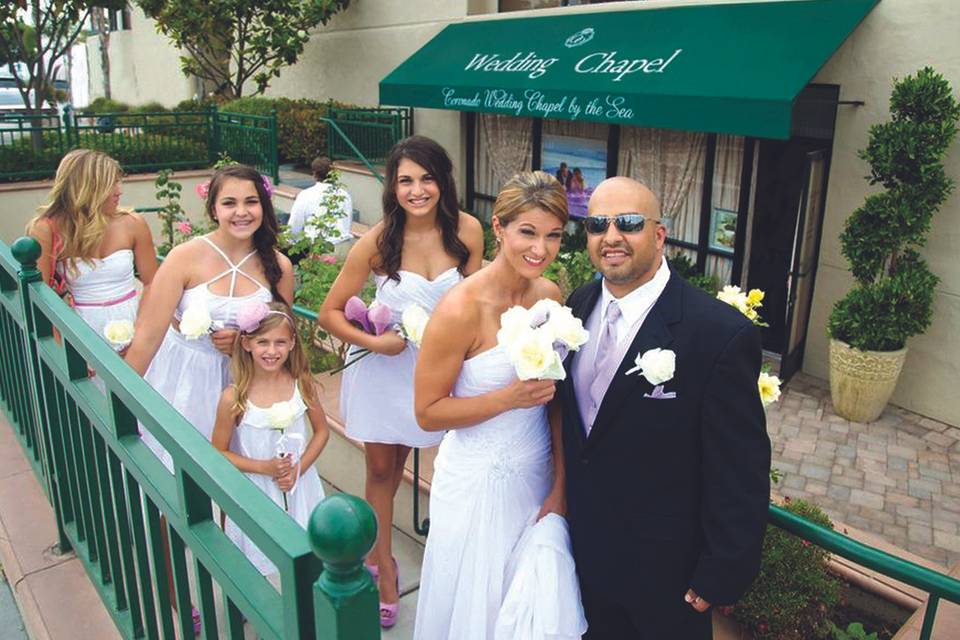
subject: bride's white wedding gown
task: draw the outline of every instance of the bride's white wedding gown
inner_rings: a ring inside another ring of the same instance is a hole
[[[430,530],[423,562],[414,640],[493,640],[497,616],[508,586],[504,582],[510,555],[527,526],[533,523],[553,481],[550,434],[545,407],[509,410],[477,425],[448,431],[442,442],[436,461],[430,497]],[[498,346],[466,360],[452,394],[457,397],[476,396],[508,385],[516,376],[504,350]]]

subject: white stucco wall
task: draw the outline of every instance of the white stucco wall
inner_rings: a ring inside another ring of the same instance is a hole
[[[135,8],[131,11],[131,29],[111,32],[109,41],[111,98],[135,106],[150,102],[157,102],[171,108],[181,101],[193,97],[197,90],[197,81],[184,76],[180,71],[178,50],[173,47],[167,37],[157,32],[153,21],[145,17],[141,9]],[[100,38],[94,35],[87,40],[90,79],[89,94],[91,100],[104,95],[102,73],[100,63]]]
[[[815,78],[817,82],[840,84],[842,100],[865,100],[863,107],[839,106],[814,302],[809,325],[804,371],[825,379],[828,374],[828,344],[826,325],[833,303],[847,293],[853,282],[848,264],[841,254],[839,236],[845,220],[876,187],[870,187],[865,179],[869,166],[857,157],[857,150],[867,146],[869,125],[889,119],[888,103],[893,78],[911,74],[930,64],[948,79],[956,95],[960,95],[960,46],[956,37],[960,30],[960,17],[952,0],[882,0]],[[906,408],[960,426],[960,400],[955,391],[960,375],[960,256],[960,192],[955,191],[935,217],[928,244],[922,252],[933,271],[942,279],[936,293],[933,324],[926,334],[908,340],[909,353],[893,402]],[[945,162],[947,175],[960,181],[960,142],[954,143]]]

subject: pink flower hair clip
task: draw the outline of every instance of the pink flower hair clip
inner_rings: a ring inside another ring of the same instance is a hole
[[[250,333],[257,330],[265,317],[270,314],[270,310],[266,303],[258,301],[254,301],[243,305],[237,310],[236,322],[239,329],[242,333]]]
[[[262,185],[268,197],[268,198],[272,198],[274,192],[274,188],[268,176],[261,174]]]

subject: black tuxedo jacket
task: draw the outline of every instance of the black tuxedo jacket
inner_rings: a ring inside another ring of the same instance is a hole
[[[627,607],[636,627],[652,638],[709,638],[709,614],[698,614],[682,599],[689,587],[713,605],[733,604],[747,589],[758,573],[769,500],[770,445],[757,383],[761,365],[760,332],[740,312],[673,275],[637,333],[607,391],[590,434],[586,436],[574,393],[571,356],[566,363],[568,374],[559,391],[563,409],[563,430],[568,518],[576,563],[585,601],[593,599]],[[654,387],[637,373],[625,375],[638,355],[657,347],[676,352],[675,376],[663,384],[663,392],[676,392],[674,400],[645,397]],[[574,292],[566,303],[585,322],[601,294],[601,281],[594,281]]]

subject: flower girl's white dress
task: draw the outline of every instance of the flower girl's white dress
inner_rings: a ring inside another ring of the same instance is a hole
[[[196,339],[189,339],[170,326],[145,375],[145,380],[155,389],[199,431],[210,441],[212,434],[218,401],[222,392],[230,382],[229,357],[215,348],[209,335],[204,335]],[[256,252],[249,253],[235,265],[207,236],[201,236],[201,240],[212,247],[228,265],[226,270],[206,282],[184,290],[174,316],[179,320],[185,310],[194,305],[206,305],[215,327],[222,328],[236,327],[236,315],[239,308],[251,301],[272,302],[271,291],[239,267]],[[141,428],[144,443],[160,458],[168,470],[173,470],[172,460],[169,454],[146,429]],[[257,285],[257,291],[243,296],[233,296],[238,276],[243,276]],[[209,285],[230,275],[230,286],[227,296],[210,293]]]
[[[430,497],[430,529],[422,569],[414,639],[419,640],[493,640],[499,612],[510,585],[508,567],[517,562],[510,557],[526,529],[532,525],[553,481],[550,434],[545,407],[509,410],[477,425],[448,431],[438,451]],[[508,385],[516,375],[503,347],[498,346],[465,360],[453,393],[455,397],[476,396]],[[572,562],[555,579],[571,587],[557,593],[579,593]],[[559,607],[581,605],[577,602],[557,603]]]
[[[230,449],[235,453],[251,459],[262,460],[277,457],[279,439],[284,438],[284,451],[296,453],[295,460],[299,459],[312,435],[312,429],[307,427],[306,406],[302,399],[298,386],[294,385],[294,391],[290,402],[293,406],[295,418],[287,428],[281,431],[270,427],[269,408],[259,407],[248,401],[247,409],[235,430]],[[315,467],[311,466],[303,472],[293,490],[287,493],[287,513],[301,526],[306,528],[309,517],[315,507],[325,497],[320,478]],[[264,576],[274,573],[278,570],[252,541],[228,518],[226,522],[225,532]],[[270,476],[247,472],[246,476],[280,507],[284,508],[283,494]]]
[[[344,419],[348,436],[358,441],[404,445],[412,447],[433,447],[440,443],[444,433],[426,431],[420,428],[415,419],[413,403],[413,380],[418,351],[413,345],[409,344],[402,352],[394,356],[372,353],[346,369],[341,379],[340,412]],[[405,308],[416,303],[430,314],[443,294],[463,279],[459,272],[454,266],[430,281],[416,272],[401,270],[399,283],[382,275],[375,276],[377,288],[375,302],[386,305],[393,311],[394,321],[398,323]],[[348,354],[347,361],[355,356]]]

